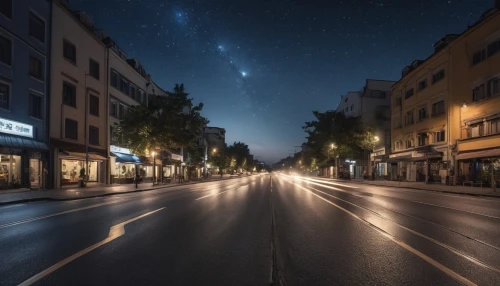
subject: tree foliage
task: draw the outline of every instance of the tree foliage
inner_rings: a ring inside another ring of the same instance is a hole
[[[176,84],[172,92],[169,92],[167,96],[150,95],[148,104],[147,106],[139,105],[130,107],[129,111],[125,115],[116,128],[117,133],[123,138],[125,145],[131,149],[135,154],[149,154],[151,150],[163,150],[170,151],[181,147],[190,148],[196,145],[196,139],[200,134],[202,129],[209,121],[200,114],[204,104],[193,105],[193,101],[185,91],[183,84]]]

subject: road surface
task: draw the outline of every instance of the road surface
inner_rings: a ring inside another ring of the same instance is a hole
[[[64,202],[47,201],[4,206],[0,208],[0,285],[270,285],[475,285],[500,285],[500,199],[452,195],[422,191],[360,185],[332,180],[274,174],[253,176],[224,181],[174,187],[146,192]]]

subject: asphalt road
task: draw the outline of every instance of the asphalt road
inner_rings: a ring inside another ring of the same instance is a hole
[[[272,283],[290,285],[500,285],[500,200],[420,191],[368,186],[330,180],[323,180],[274,174],[248,177],[224,181],[182,186],[146,192],[65,202],[36,202],[0,207],[0,285],[7,285],[200,285],[268,285]]]

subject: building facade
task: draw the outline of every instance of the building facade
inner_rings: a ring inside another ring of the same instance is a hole
[[[51,1],[39,0],[4,0],[0,6],[0,188],[14,188],[23,187],[40,188],[46,186],[49,166],[48,153],[48,100],[50,53]]]
[[[50,111],[50,130],[51,158],[54,170],[51,174],[52,186],[57,187],[69,185],[76,185],[80,179],[95,183],[109,183],[108,167],[108,133],[106,69],[106,48],[103,42],[94,34],[93,21],[83,12],[73,12],[68,7],[66,1],[54,0],[52,7],[52,21],[57,24],[52,25],[50,86],[51,90]]]
[[[454,182],[461,185],[490,186],[500,186],[500,180],[500,44],[500,1],[497,1],[497,7],[485,13],[479,21],[465,32],[449,46],[452,63],[450,91],[453,95],[450,108],[452,121],[456,123],[451,130],[454,159]]]

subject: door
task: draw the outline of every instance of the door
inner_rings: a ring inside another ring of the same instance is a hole
[[[31,188],[40,188],[40,161],[37,159],[30,159],[30,182]]]

